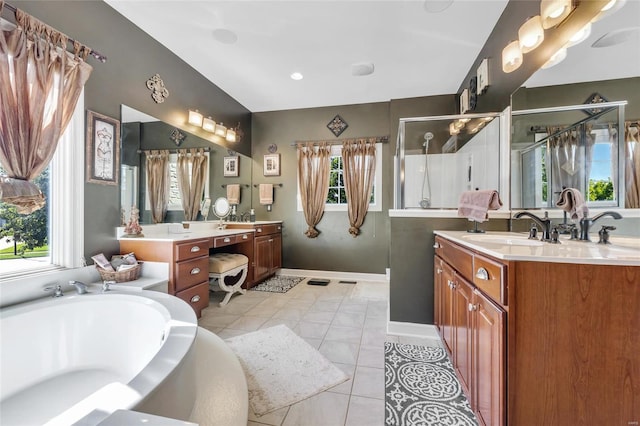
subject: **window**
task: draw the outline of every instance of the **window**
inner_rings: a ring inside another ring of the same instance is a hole
[[[343,172],[343,162],[341,153],[342,145],[332,145],[331,149],[329,187],[325,207],[325,211],[347,211],[347,203]],[[369,211],[382,211],[382,143],[376,144],[376,173],[369,207]],[[301,199],[298,189],[297,204],[298,211],[302,211]]]
[[[84,251],[84,93],[81,92],[73,115],[57,146],[56,152],[48,168],[36,181],[46,182],[48,173],[48,187],[43,183],[43,192],[47,197],[47,206],[41,212],[34,212],[29,216],[41,216],[46,213],[39,226],[46,228],[46,246],[22,256],[13,256],[13,240],[6,244],[6,237],[1,238],[0,251],[8,255],[0,257],[0,275],[5,279],[66,267],[82,267]],[[4,209],[6,205],[0,204],[0,210]],[[41,256],[29,257],[37,254]]]

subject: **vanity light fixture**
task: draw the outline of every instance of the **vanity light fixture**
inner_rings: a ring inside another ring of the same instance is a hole
[[[236,133],[235,129],[231,128],[229,128],[228,130],[227,128],[225,139],[229,142],[236,142]]]
[[[514,40],[509,43],[502,51],[502,68],[505,73],[510,73],[518,69],[522,65],[523,61],[523,55],[520,49],[519,42],[518,40]]]
[[[215,132],[216,122],[210,117],[208,117],[203,119],[203,121],[202,126],[203,130],[213,133]]]
[[[458,127],[457,126],[455,121],[449,124],[449,132],[451,136],[459,134],[461,129]]]
[[[569,15],[572,10],[572,0],[542,0],[540,6],[541,22],[543,29],[548,29],[556,26],[562,22]]]
[[[200,127],[203,125],[203,115],[197,110],[189,110],[188,120],[189,124],[191,124]]]
[[[215,134],[221,137],[225,138],[226,136],[227,128],[221,123],[215,125]]]
[[[542,69],[546,69],[554,66],[561,62],[566,58],[567,54],[567,48],[563,47],[554,54],[545,64],[541,66]]]
[[[544,41],[544,29],[543,29],[540,16],[536,15],[527,19],[518,30],[519,46],[522,53],[527,53],[538,47]]]
[[[578,44],[582,42],[588,38],[590,36],[591,32],[591,28],[592,26],[590,22],[589,22],[572,36],[569,41],[566,47],[570,47]]]

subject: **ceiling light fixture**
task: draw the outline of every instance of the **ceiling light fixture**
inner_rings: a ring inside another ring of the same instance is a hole
[[[203,115],[197,110],[189,110],[188,120],[189,124],[191,124],[200,127],[203,125]]]
[[[523,61],[522,51],[520,50],[519,41],[515,40],[509,43],[502,51],[502,68],[505,73],[510,73],[518,69],[521,65]]]
[[[369,75],[373,73],[375,68],[373,63],[367,62],[362,62],[360,63],[356,63],[352,64],[352,75],[355,76],[364,76]]]
[[[238,41],[238,36],[232,31],[227,29],[220,28],[212,31],[214,39],[221,43],[226,44],[234,44]]]
[[[591,33],[591,29],[592,27],[591,23],[587,23],[587,24],[574,34],[569,40],[567,47],[570,47],[578,44],[582,42],[588,38]]]
[[[566,58],[567,54],[567,48],[563,47],[554,54],[545,64],[541,66],[542,69],[546,69],[554,66],[561,62]]]
[[[299,72],[293,72],[290,76],[291,79],[298,81],[303,79],[303,75]]]
[[[423,6],[425,10],[429,13],[439,13],[444,11],[450,7],[454,0],[425,0]]]
[[[572,9],[572,0],[542,0],[540,6],[541,24],[544,29],[548,29],[556,26],[562,22],[570,13]]]
[[[599,48],[608,47],[621,44],[626,42],[632,38],[633,36],[640,37],[640,27],[632,27],[628,28],[624,28],[615,30],[608,33],[604,35],[594,42],[591,47],[595,48]]]
[[[543,29],[540,15],[532,16],[518,29],[519,46],[522,53],[527,53],[538,47],[544,41],[544,29]]]

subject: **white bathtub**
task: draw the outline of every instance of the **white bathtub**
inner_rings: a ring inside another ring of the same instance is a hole
[[[134,409],[170,417],[186,419],[190,413],[195,389],[190,389],[189,383],[193,383],[192,348],[197,330],[197,321],[193,310],[179,299],[157,292],[144,291],[133,295],[122,292],[94,293],[43,299],[2,309],[0,313],[0,422],[3,426],[41,424],[71,424],[81,420],[82,425],[97,423],[117,409]],[[174,392],[174,386],[180,386],[180,392]]]

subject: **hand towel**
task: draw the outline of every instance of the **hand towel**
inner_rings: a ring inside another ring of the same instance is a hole
[[[229,204],[233,205],[235,204],[236,205],[240,203],[240,185],[238,184],[227,184],[226,188],[227,190],[227,197]]]
[[[488,219],[488,210],[498,210],[502,205],[498,191],[494,190],[481,190],[479,191],[466,191],[461,194],[458,207],[458,217],[468,217],[466,218],[479,222],[483,222]]]
[[[564,188],[560,194],[559,198],[556,202],[556,206],[562,209],[566,212],[570,214],[571,219],[580,219],[584,217],[588,217],[589,211],[583,196],[579,190],[575,188]]]
[[[273,204],[273,184],[260,184],[259,187],[259,192],[260,204],[263,205],[269,205]]]

